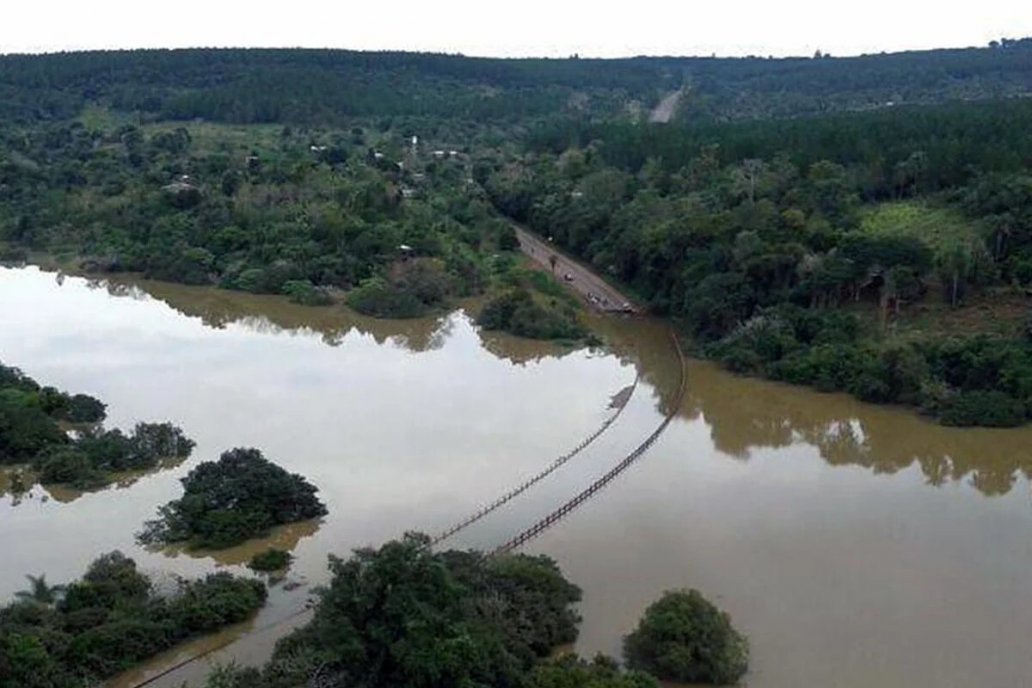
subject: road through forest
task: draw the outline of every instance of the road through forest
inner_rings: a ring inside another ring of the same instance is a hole
[[[639,312],[632,300],[609,284],[592,270],[559,251],[556,246],[513,223],[522,250],[526,255],[547,269],[554,272],[556,278],[580,294],[591,307],[603,312]],[[556,258],[554,269],[551,261],[552,255]]]

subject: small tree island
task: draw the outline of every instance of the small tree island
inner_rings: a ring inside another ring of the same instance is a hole
[[[49,386],[42,386],[19,370],[0,363],[0,464],[30,464],[43,484],[61,483],[80,489],[93,489],[112,483],[115,473],[155,469],[164,461],[185,459],[192,451],[195,443],[185,436],[181,429],[169,423],[138,423],[128,435],[117,429],[105,430],[99,425],[105,418],[105,404],[83,393],[72,395]],[[72,424],[76,432],[70,435],[62,424]]]
[[[148,522],[138,537],[141,542],[149,544],[187,543],[189,547],[208,548],[225,548],[264,534],[272,527],[322,516],[327,513],[326,507],[316,497],[317,488],[298,475],[290,473],[266,459],[258,449],[238,448],[223,453],[217,462],[202,462],[183,479],[184,496],[159,508],[159,518]]]
[[[624,655],[629,667],[647,672],[663,680],[688,683],[733,684],[744,675],[748,667],[749,648],[747,639],[734,629],[729,616],[703,597],[697,590],[667,591],[660,599],[649,606],[635,631],[624,638]]]

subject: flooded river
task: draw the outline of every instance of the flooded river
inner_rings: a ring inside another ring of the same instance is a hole
[[[279,299],[157,283],[103,283],[27,268],[0,268],[0,358],[42,382],[107,401],[110,427],[127,427],[140,420],[173,420],[198,442],[190,460],[88,495],[39,485],[17,493],[8,475],[0,472],[0,600],[25,587],[24,573],[44,573],[55,583],[78,576],[97,553],[121,548],[150,573],[202,574],[219,566],[233,571],[270,541],[296,554],[288,579],[301,587],[275,585],[268,605],[254,621],[176,650],[111,684],[128,688],[197,652],[227,647],[150,684],[169,687],[200,680],[211,661],[261,662],[277,637],[299,622],[310,588],[325,580],[326,556],[416,530],[441,531],[577,445],[615,414],[610,402],[641,376],[621,415],[592,445],[526,493],[447,541],[449,545],[491,547],[527,527],[606,472],[674,410],[678,416],[649,452],[601,493],[525,548],[554,556],[584,592],[579,651],[615,653],[645,606],[665,589],[695,586],[727,608],[753,645],[749,686],[776,688],[807,686],[1026,686],[1032,673],[1027,637],[1032,625],[1032,492],[1032,430],[964,430],[941,428],[903,410],[865,405],[851,399],[735,377],[704,363],[688,363],[688,393],[680,408],[672,408],[680,371],[665,326],[650,320],[610,318],[593,323],[609,348],[571,350],[477,331],[463,309],[442,317],[392,323],[361,318],[338,308],[304,308]],[[323,520],[277,530],[265,541],[222,552],[146,551],[134,544],[134,534],[160,504],[179,495],[178,479],[197,463],[235,446],[252,446],[318,485],[331,513]]]

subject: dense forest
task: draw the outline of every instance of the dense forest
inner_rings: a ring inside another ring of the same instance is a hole
[[[234,123],[342,124],[352,117],[406,116],[511,122],[570,113],[580,116],[617,116],[651,107],[663,93],[684,88],[685,96],[680,116],[685,119],[778,117],[884,107],[889,105],[1023,96],[1032,91],[1032,41],[1004,39],[984,48],[938,50],[839,58],[828,55],[788,59],[672,57],[612,59],[501,59],[395,52],[366,53],[337,50],[156,50],[0,56],[0,116],[9,121],[58,120],[77,116],[86,103],[101,102],[119,111],[137,113],[149,120],[205,120]]]
[[[530,282],[513,257],[519,246],[511,226],[498,216],[478,186],[470,180],[470,155],[461,151],[420,148],[419,128],[389,129],[356,125],[344,131],[282,127],[231,128],[188,125],[180,127],[120,125],[108,111],[95,122],[74,122],[11,130],[0,138],[9,154],[0,165],[0,237],[11,244],[3,254],[9,259],[26,258],[28,249],[68,257],[82,270],[107,273],[126,271],[189,284],[211,284],[250,292],[284,294],[303,304],[320,305],[342,298],[357,311],[377,317],[412,318],[449,307],[456,298],[519,288],[538,294],[521,335],[576,338],[583,334],[568,306],[540,280]]]
[[[308,305],[340,301],[375,317],[411,317],[446,309],[459,297],[489,294],[480,325],[526,336],[570,339],[584,337],[575,305],[521,270],[513,231],[499,214],[528,224],[634,291],[655,311],[678,319],[701,353],[720,359],[734,370],[854,394],[868,401],[912,404],[950,424],[1015,425],[1032,413],[1032,370],[1025,291],[1032,287],[1032,106],[1026,99],[1032,77],[1032,41],[1004,40],[985,48],[814,59],[637,58],[622,60],[495,60],[443,55],[263,50],[142,51],[0,57],[0,80],[11,115],[0,128],[0,234],[6,258],[30,257],[33,250],[71,257],[87,270],[140,272],[152,278],[285,295]],[[661,95],[679,90],[683,98],[670,125],[644,124],[644,113]],[[990,328],[965,317],[972,307],[992,310]]]
[[[678,319],[701,353],[717,358],[733,370],[853,394],[867,401],[912,404],[952,425],[1017,425],[1032,414],[1032,333],[1028,301],[1032,280],[1032,102],[1015,101],[906,108],[805,119],[659,127],[571,122],[534,131],[522,158],[481,159],[475,172],[500,210],[546,235],[638,293],[656,311]],[[989,309],[988,327],[968,316]]]
[[[82,579],[66,585],[49,585],[43,576],[27,576],[32,586],[13,602],[0,608],[0,688],[75,688],[98,683],[190,637],[212,632],[248,618],[265,603],[266,589],[261,582],[218,572],[197,580],[176,579],[171,586],[166,583],[160,586],[138,570],[134,561],[117,551],[102,555],[92,562]]]

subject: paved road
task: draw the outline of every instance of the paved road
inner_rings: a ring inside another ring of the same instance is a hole
[[[528,256],[550,271],[553,270],[550,259],[553,255],[557,258],[554,270],[555,276],[583,297],[589,305],[602,312],[639,312],[633,301],[611,286],[590,269],[561,253],[551,244],[519,226],[514,225],[522,251]]]

